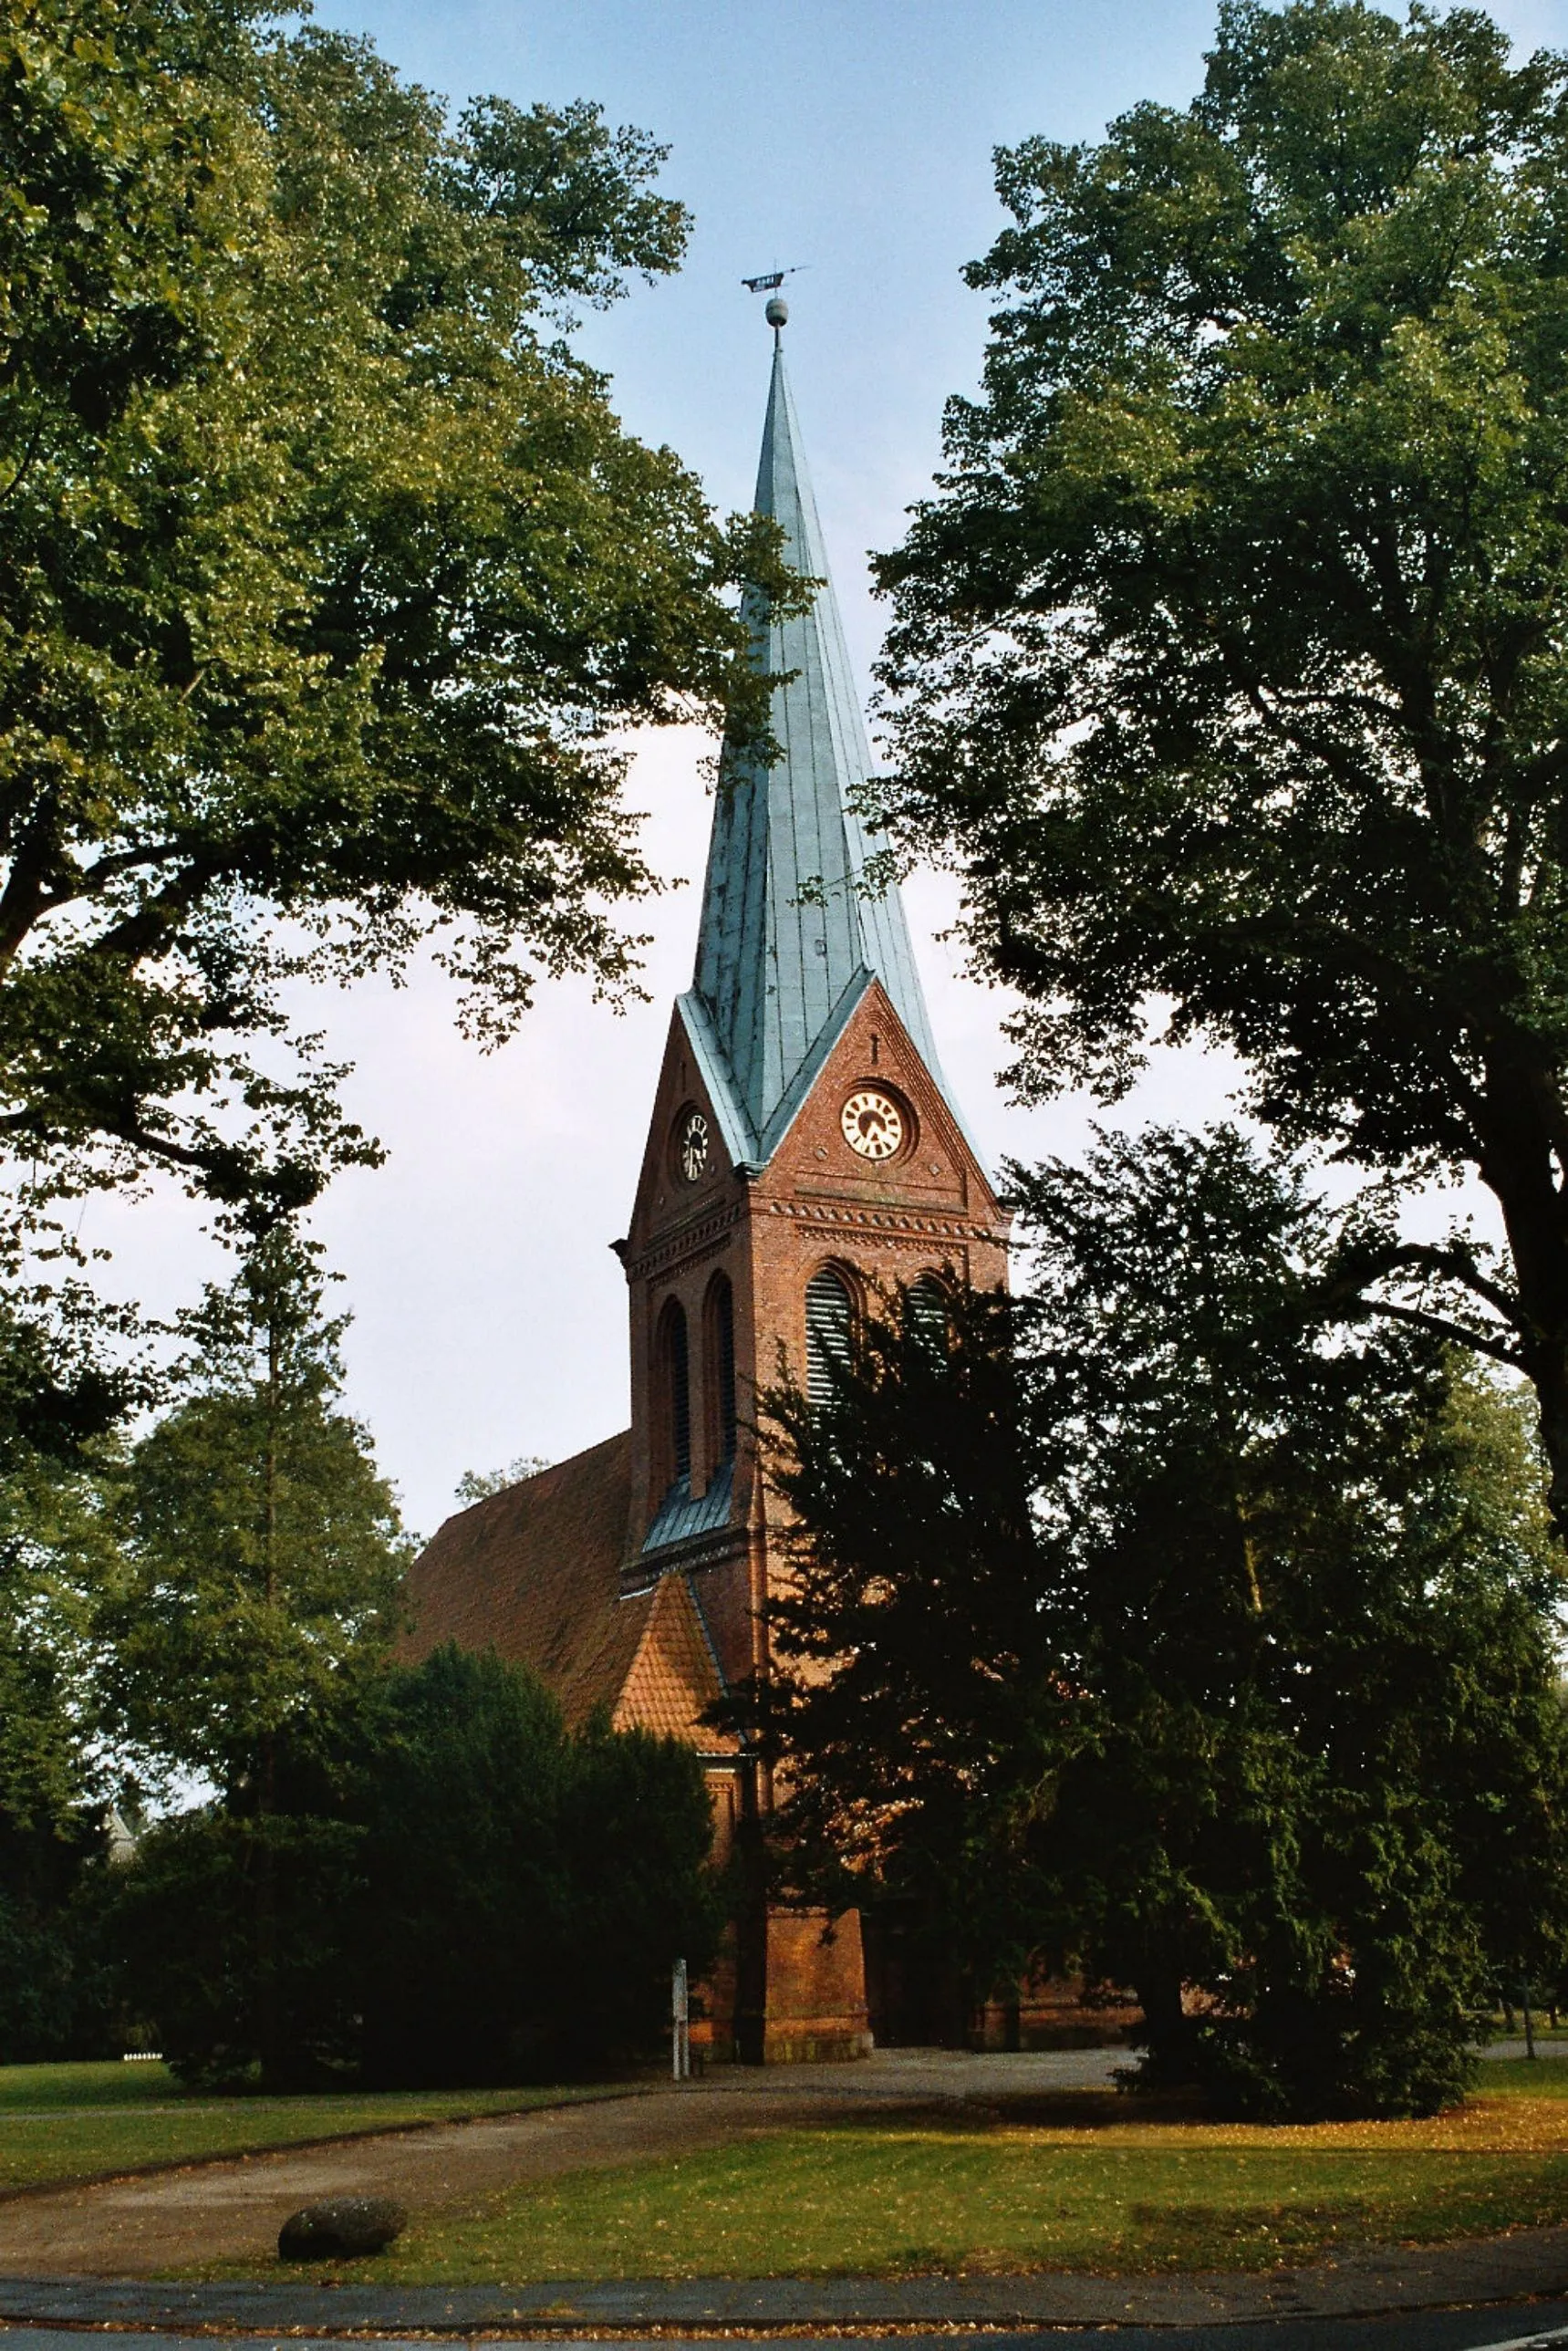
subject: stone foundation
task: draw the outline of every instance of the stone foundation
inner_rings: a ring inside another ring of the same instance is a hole
[[[822,1911],[795,1912],[774,1908],[768,1915],[766,1993],[762,2053],[764,2064],[834,2062],[868,2056],[873,2046],[866,2001],[859,1912],[850,1911],[832,1920]]]
[[[709,2062],[778,2064],[836,2062],[869,2056],[873,2044],[866,2003],[860,1917],[853,1910],[831,1920],[826,1912],[769,1908],[763,1917],[743,1922],[737,1936],[727,1937],[725,1955],[699,1995],[706,2016],[693,2041]]]

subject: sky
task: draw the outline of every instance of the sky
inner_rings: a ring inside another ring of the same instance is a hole
[[[883,622],[867,578],[866,550],[893,547],[939,459],[943,401],[975,385],[985,341],[985,306],[959,277],[1004,223],[992,186],[992,151],[1033,134],[1077,141],[1141,99],[1183,104],[1199,86],[1214,5],[1207,0],[319,0],[319,21],[368,37],[401,71],[455,101],[493,91],[523,104],[587,98],[670,146],[662,184],[696,216],[685,270],[587,322],[579,347],[607,372],[627,428],[679,451],[723,510],[749,506],[766,396],[770,338],[741,277],[790,266],[788,358],[851,649],[865,690]],[[414,1528],[433,1533],[464,1469],[491,1470],[521,1456],[559,1458],[626,1425],[629,1390],[624,1278],[609,1245],[625,1230],[673,997],[689,984],[711,804],[699,768],[707,745],[685,730],[657,734],[637,751],[629,793],[668,892],[632,915],[650,937],[643,977],[650,1001],[617,1017],[576,981],[549,985],[514,1042],[486,1057],[457,1034],[451,992],[434,971],[324,998],[313,1013],[338,1059],[353,1061],[350,1107],[389,1149],[383,1168],[340,1178],[314,1218],[354,1320],[347,1342],[350,1405],[367,1421]],[[950,882],[917,875],[905,895],[944,1069],[988,1159],[1080,1154],[1095,1108],[1078,1098],[1025,1112],[1002,1086],[1005,998],[963,976]],[[91,1203],[82,1238],[115,1252],[110,1280],[165,1312],[221,1268],[189,1203],[156,1192],[139,1203]],[[1233,1073],[1223,1061],[1192,1051],[1159,1059],[1117,1123],[1222,1114]],[[1521,47],[1568,46],[1568,0],[1500,0],[1491,12]]]

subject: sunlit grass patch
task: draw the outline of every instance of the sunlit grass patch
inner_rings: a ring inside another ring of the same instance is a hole
[[[1076,2122],[1068,2098],[1052,2102],[1060,2121],[901,2116],[782,2131],[674,2160],[652,2160],[517,2187],[466,2212],[422,2216],[391,2252],[353,2273],[415,2283],[654,2276],[977,2273],[1040,2269],[1103,2271],[1259,2270],[1377,2241],[1431,2241],[1568,2219],[1568,2101],[1520,2095],[1511,2085],[1432,2121],[1260,2128],[1141,2116],[1135,2104],[1085,2093]]]

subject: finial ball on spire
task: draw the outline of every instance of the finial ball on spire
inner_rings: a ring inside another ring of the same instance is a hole
[[[765,308],[765,318],[768,324],[776,329],[780,329],[788,322],[789,309],[787,302],[776,294],[768,299]]]

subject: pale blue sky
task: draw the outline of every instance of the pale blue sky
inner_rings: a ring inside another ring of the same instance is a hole
[[[697,215],[687,269],[588,325],[581,345],[614,379],[618,407],[633,431],[676,446],[725,507],[749,503],[766,391],[768,337],[739,277],[779,264],[810,265],[789,286],[791,371],[851,644],[864,684],[881,623],[865,580],[864,550],[894,544],[936,459],[943,398],[973,383],[984,340],[984,306],[957,277],[1001,225],[991,185],[991,149],[1033,132],[1079,140],[1142,98],[1182,103],[1198,86],[1214,14],[1208,0],[970,0],[961,8],[913,0],[544,0],[528,9],[507,0],[327,0],[321,20],[368,35],[404,71],[455,99],[494,90],[524,103],[588,97],[671,145],[664,182]],[[550,988],[513,1046],[486,1060],[455,1037],[449,991],[428,971],[403,992],[369,986],[319,1008],[336,1052],[357,1062],[352,1105],[392,1151],[385,1170],[344,1179],[318,1217],[357,1318],[349,1343],[352,1390],[418,1529],[433,1531],[465,1467],[489,1468],[525,1452],[559,1458],[625,1425],[627,1388],[624,1281],[608,1244],[624,1231],[672,997],[689,981],[697,906],[689,886],[645,909],[651,1004],[617,1020],[575,984]],[[934,937],[953,907],[950,886],[928,878],[908,898],[943,1062],[984,1149],[994,1158],[1080,1149],[1091,1105],[1021,1113],[997,1088],[1003,1004],[960,976],[956,948]],[[83,1238],[114,1246],[120,1281],[162,1307],[189,1294],[211,1263],[189,1206],[157,1195],[140,1205],[92,1204]],[[699,879],[708,820],[695,738],[664,737],[639,760],[632,784],[657,861],[671,878]],[[1225,1072],[1192,1055],[1157,1068],[1124,1117],[1201,1118],[1224,1105]],[[1509,0],[1492,12],[1522,45],[1568,46],[1568,0]]]
[[[595,98],[613,121],[635,121],[671,147],[663,183],[695,213],[696,228],[685,272],[590,322],[580,344],[613,373],[623,414],[637,432],[679,448],[725,504],[749,503],[758,431],[760,307],[738,281],[777,263],[808,265],[789,285],[791,363],[856,653],[868,664],[877,628],[858,576],[865,547],[894,538],[902,507],[925,486],[936,457],[943,398],[973,379],[984,328],[984,303],[959,283],[962,264],[985,249],[1000,222],[990,172],[993,147],[1039,131],[1064,138],[1095,137],[1108,116],[1145,97],[1180,101],[1193,90],[1214,19],[1210,0],[984,1],[959,8],[927,0],[588,0],[528,7],[327,0],[320,20],[371,35],[382,50],[430,87],[455,99],[489,89],[521,100]]]

